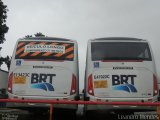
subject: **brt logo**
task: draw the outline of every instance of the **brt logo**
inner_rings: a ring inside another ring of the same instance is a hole
[[[53,78],[57,75],[55,74],[45,74],[39,73],[41,74],[33,73],[31,75],[31,86],[32,88],[41,89],[47,91],[54,91],[54,88],[52,84],[53,82]]]
[[[112,85],[114,90],[122,90],[130,93],[131,92],[137,92],[137,90],[134,85],[134,79],[138,76],[136,75],[112,75]]]

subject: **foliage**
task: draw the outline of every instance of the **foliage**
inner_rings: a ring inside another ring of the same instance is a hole
[[[7,33],[9,28],[8,28],[6,24],[7,12],[8,11],[7,6],[3,4],[4,3],[0,0],[0,44],[4,43],[5,39],[5,33]]]
[[[45,35],[40,32],[39,32],[35,34],[35,37],[45,37]]]
[[[6,24],[7,14],[7,10],[8,12],[7,6],[3,4],[2,0],[0,0],[0,44],[3,44],[6,39],[5,38],[5,33],[7,33],[9,28],[8,27]],[[1,57],[0,55],[0,68],[3,63],[4,62],[5,62],[9,70],[10,62],[10,57],[9,56],[5,57]],[[0,46],[0,52],[2,48]]]
[[[8,69],[10,68],[11,57],[7,56],[8,57],[3,58],[5,57],[0,57],[0,67],[3,63],[4,62],[6,64]]]
[[[34,34],[34,36],[32,35],[26,35],[25,38],[36,37],[44,37],[46,36],[42,33],[40,32],[36,32],[38,33]]]

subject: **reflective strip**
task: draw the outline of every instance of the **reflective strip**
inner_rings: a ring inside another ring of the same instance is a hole
[[[66,58],[70,59],[74,57],[74,54],[71,54],[66,57]]]
[[[28,52],[24,52],[24,53],[19,56],[19,57],[23,57],[27,55],[28,54],[30,53]],[[32,45],[36,43],[34,42],[32,42],[27,45]],[[26,46],[22,47],[25,48],[25,47]]]
[[[65,54],[66,54],[74,49],[73,45],[72,47],[69,48],[65,50]],[[53,56],[59,57],[63,55],[64,54],[57,53],[59,54],[57,54]]]
[[[24,51],[25,47],[24,45],[23,47],[16,51],[16,55],[17,55],[23,51]],[[31,45],[35,43],[36,42],[32,42],[27,45]],[[22,56],[21,56],[19,57],[24,57]],[[21,46],[22,46],[22,45],[21,44]]]
[[[18,48],[25,44],[25,42],[22,42],[18,44],[17,48]]]
[[[53,42],[37,41],[20,41],[17,46],[15,59],[43,59],[48,60],[46,59],[59,60],[73,60],[74,56],[74,43],[69,43],[57,42]],[[34,45],[32,44],[37,45],[55,45],[64,46],[65,48],[66,49],[62,51],[65,51],[61,53],[47,52],[38,52],[40,51],[36,52],[37,51],[33,52],[28,52],[26,51],[25,53],[25,49],[26,45]]]

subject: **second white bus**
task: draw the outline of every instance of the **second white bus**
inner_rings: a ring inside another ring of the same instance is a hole
[[[86,64],[85,87],[85,97],[84,95],[85,100],[95,101],[122,102],[146,102],[148,101],[153,102],[157,101],[159,88],[158,87],[157,75],[156,71],[154,57],[151,48],[149,44],[146,40],[133,38],[119,37],[114,37],[110,38],[101,38],[95,39],[88,41],[87,56]],[[125,106],[118,106],[114,105],[110,106],[100,105],[85,105],[85,110],[104,109],[151,109],[151,107]]]

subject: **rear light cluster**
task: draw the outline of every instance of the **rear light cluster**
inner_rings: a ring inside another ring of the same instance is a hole
[[[8,81],[8,92],[11,93],[12,93],[12,84],[13,78],[13,74],[12,72],[9,76]]]
[[[93,84],[92,75],[92,73],[88,78],[88,94],[89,94],[93,96],[94,96]]]
[[[158,85],[157,78],[153,73],[153,96],[158,95]]]
[[[72,82],[71,86],[70,95],[72,95],[76,93],[77,91],[77,85],[76,80],[77,82],[76,77],[73,73],[72,78]]]

